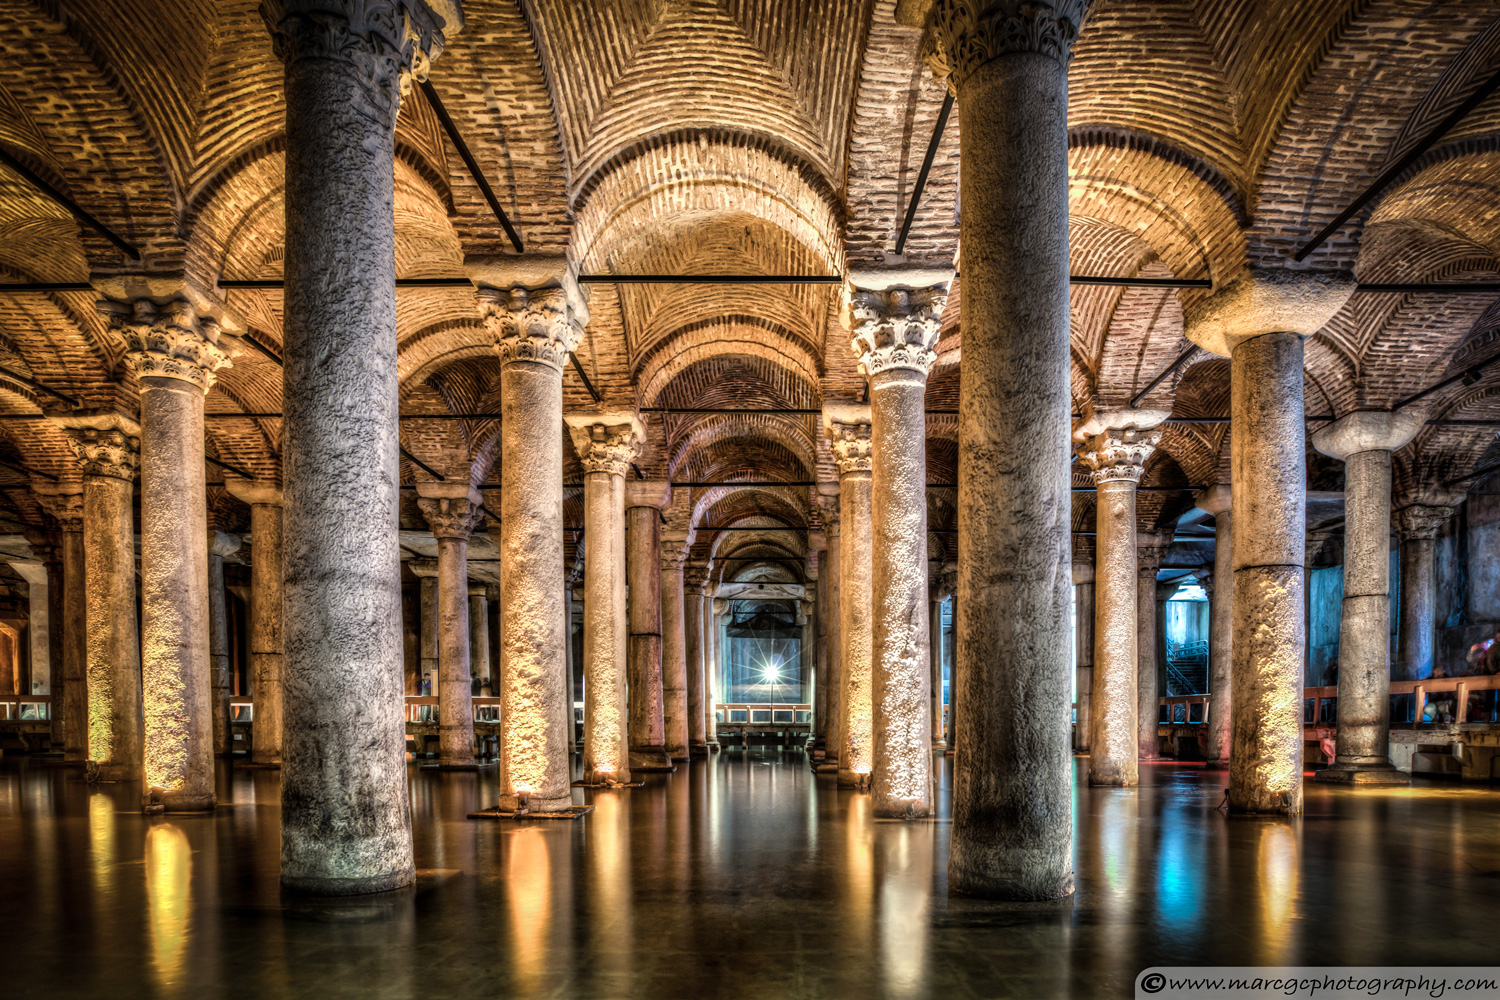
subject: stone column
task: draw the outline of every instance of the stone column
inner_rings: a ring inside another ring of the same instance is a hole
[[[1210,597],[1210,656],[1209,701],[1205,743],[1205,770],[1227,770],[1229,766],[1231,739],[1234,573],[1232,568],[1233,546],[1232,490],[1228,484],[1216,484],[1197,494],[1194,505],[1215,517],[1215,550],[1211,584],[1207,584]]]
[[[1423,425],[1424,415],[1416,412],[1356,411],[1313,432],[1312,443],[1319,452],[1345,462],[1344,584],[1340,636],[1338,683],[1338,721],[1333,765],[1317,772],[1316,780],[1360,784],[1409,784],[1409,774],[1396,770],[1389,759],[1390,579],[1391,453],[1406,445]]]
[[[625,477],[641,450],[645,431],[638,417],[628,412],[567,414],[565,418],[584,471],[585,541],[584,655],[585,685],[585,780],[593,784],[631,784],[626,699],[628,624],[626,616]]]
[[[501,486],[499,514],[499,720],[501,724],[501,808],[519,807],[521,795],[532,812],[556,813],[573,809],[570,755],[573,751],[573,685],[568,674],[570,598],[558,545],[562,537],[562,370],[588,319],[588,309],[563,256],[468,262],[469,274],[479,286],[478,305],[499,353],[499,405],[501,409]]]
[[[1091,699],[1090,782],[1097,785],[1133,786],[1138,780],[1139,727],[1138,722],[1139,599],[1138,556],[1136,529],[1136,491],[1143,469],[1160,436],[1159,426],[1168,414],[1160,411],[1128,410],[1099,414],[1084,423],[1073,437],[1080,443],[1080,462],[1092,471],[1096,487],[1096,558],[1094,582],[1094,646]]]
[[[706,615],[704,644],[705,654],[705,685],[704,708],[705,744],[711,753],[720,752],[721,746],[717,740],[716,706],[723,693],[721,635],[720,626],[729,609],[728,600],[709,597],[705,588],[705,611]]]
[[[283,492],[274,482],[255,482],[233,479],[225,481],[228,492],[251,507],[251,567],[248,638],[252,709],[250,764],[255,767],[280,768],[283,755],[284,685],[283,668],[285,607],[284,593]]]
[[[1463,496],[1425,490],[1394,514],[1400,543],[1399,568],[1400,576],[1397,656],[1392,675],[1395,680],[1421,680],[1432,676],[1435,659],[1435,616],[1436,600],[1435,539]]]
[[[83,465],[83,527],[87,713],[87,758],[89,780],[108,782],[141,780],[143,744],[140,641],[137,627],[132,485],[139,459],[139,424],[114,412],[52,418],[67,430],[71,445]]]
[[[239,536],[211,530],[208,541],[209,558],[208,563],[209,646],[212,669],[212,713],[214,753],[219,756],[229,756],[233,749],[230,702],[232,695],[232,683],[230,659],[230,641],[223,569],[224,557],[238,551],[241,543]]]
[[[667,752],[672,761],[683,761],[689,758],[688,680],[686,640],[683,566],[688,542],[688,532],[678,530],[663,532],[660,577],[662,620],[663,725]]]
[[[827,716],[825,752],[824,762],[817,770],[836,772],[848,769],[841,764],[845,744],[843,709],[844,700],[842,622],[842,539],[840,486],[836,483],[820,483],[817,488],[817,498],[827,546],[823,569],[825,600],[822,609],[825,625],[827,655],[825,672],[822,678]]]
[[[1076,687],[1076,717],[1073,746],[1076,753],[1089,753],[1091,745],[1092,719],[1092,700],[1095,610],[1095,585],[1094,544],[1087,538],[1074,537],[1073,544],[1072,579],[1074,590]]]
[[[1162,533],[1138,535],[1137,640],[1137,703],[1138,753],[1141,760],[1160,760],[1159,741],[1159,678],[1157,616],[1158,612],[1157,579],[1161,564],[1172,542],[1171,530]]]
[[[873,642],[872,605],[873,601],[871,515],[871,448],[870,407],[833,401],[824,405],[823,421],[840,477],[840,634],[842,657],[840,702],[841,738],[838,782],[841,787],[867,787],[874,767]]]
[[[627,659],[630,765],[632,772],[666,772],[676,770],[666,749],[664,701],[661,582],[661,511],[670,501],[670,486],[664,481],[635,482],[625,485],[625,512],[627,531],[628,623],[629,630]]]
[[[927,376],[933,362],[950,276],[915,273],[904,268],[852,272],[851,346],[869,383],[871,406],[871,504],[873,764],[873,812],[877,817],[922,818],[933,809],[931,676],[928,609],[925,395]]]
[[[711,602],[705,602],[703,591],[707,573],[706,567],[690,566],[684,572],[684,613],[687,680],[687,706],[689,753],[693,756],[706,756],[709,752],[706,741],[705,718],[705,648],[705,619],[711,622]],[[705,615],[705,603],[709,613]]]
[[[815,612],[813,623],[813,652],[812,657],[814,688],[812,710],[813,738],[809,748],[811,764],[814,772],[827,755],[827,614],[826,573],[823,569],[827,544],[825,533],[810,529],[807,536],[808,556],[805,564],[808,579],[813,589]]]
[[[1278,271],[1245,269],[1210,295],[1185,304],[1188,337],[1200,347],[1231,359],[1231,442],[1234,507],[1234,605],[1229,808],[1239,812],[1300,813],[1302,806],[1302,682],[1306,625],[1304,604],[1305,502],[1305,436],[1302,337],[1317,332],[1342,306],[1355,286],[1349,274],[1329,271]]]
[[[957,98],[961,127],[961,242],[964,247],[962,317],[966,376],[960,400],[958,493],[959,563],[956,678],[960,705],[949,885],[960,892],[1011,899],[1051,899],[1071,894],[1071,759],[1065,720],[1071,687],[1068,657],[1068,546],[1071,513],[1068,449],[1070,427],[1068,238],[1067,63],[1088,0],[938,0],[927,12],[923,56]]]
[[[42,485],[40,489],[34,484],[40,503],[58,524],[62,570],[62,596],[61,619],[56,626],[61,632],[60,685],[54,684],[54,710],[63,721],[62,743],[65,762],[81,765],[88,761],[89,697],[85,671],[88,660],[87,622],[84,494],[65,490],[80,490],[77,485]]]
[[[438,576],[438,562],[431,559],[413,559],[408,562],[408,568],[419,580],[419,674],[416,691],[419,696],[423,694],[422,685],[425,680],[428,686],[427,696],[439,696],[439,674]]]
[[[229,365],[228,355],[218,346],[219,322],[197,305],[168,293],[162,302],[148,296],[159,290],[145,279],[129,277],[101,282],[106,298],[99,307],[127,342],[126,362],[139,380],[141,414],[141,613],[144,725],[144,806],[149,812],[210,810],[214,807],[212,673],[209,645],[208,561],[203,402],[217,369]]]
[[[286,70],[286,227],[283,428],[285,501],[284,762],[282,771],[281,880],[289,889],[330,894],[375,892],[408,885],[415,879],[405,761],[398,529],[399,452],[394,209],[394,130],[401,93],[441,49],[444,29],[459,30],[419,0],[269,0],[260,6]]]
[[[447,770],[472,770],[476,768],[473,722],[467,547],[469,538],[482,517],[480,493],[467,482],[418,483],[418,506],[437,540],[438,553],[437,600],[439,675],[439,768]]]
[[[468,589],[469,615],[469,642],[471,675],[478,680],[480,697],[490,697],[493,689],[491,673],[487,589],[484,584],[471,584]]]
[[[931,729],[931,748],[940,751],[945,748],[942,691],[943,641],[942,632],[942,607],[946,592],[941,580],[935,578],[929,586],[930,597],[929,612],[929,662],[930,680],[929,696],[930,700],[929,717]]]

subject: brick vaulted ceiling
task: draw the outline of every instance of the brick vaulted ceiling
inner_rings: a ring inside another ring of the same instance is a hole
[[[465,25],[433,67],[432,83],[531,251],[567,252],[586,273],[844,273],[849,266],[889,260],[944,94],[919,61],[920,32],[896,22],[896,0],[467,0]],[[1224,279],[1245,262],[1279,264],[1500,67],[1500,0],[1096,0],[1070,66],[1071,267],[1076,274]],[[0,0],[7,58],[0,63],[0,146],[145,251],[147,267],[214,280],[279,277],[284,246],[282,76],[253,0]],[[578,361],[608,402],[648,407],[809,409],[862,392],[834,286],[595,286]],[[1310,258],[1309,265],[1352,267],[1363,282],[1496,281],[1500,270],[1500,99],[1488,99]],[[1500,296],[1360,292],[1307,346],[1307,410],[1332,414],[1383,406],[1500,352]],[[459,275],[465,255],[507,252],[503,234],[423,95],[405,100],[396,131],[397,270],[401,277]],[[832,479],[830,455],[811,414],[650,414],[642,474],[690,481]],[[1073,392],[1078,410],[1123,405],[1183,350],[1183,302],[1202,292],[1079,285],[1072,296]],[[498,362],[466,290],[405,288],[398,299],[403,414],[497,412]],[[119,339],[96,317],[90,292],[0,294],[0,366],[82,400],[134,392]],[[805,542],[786,533],[710,529],[820,523],[815,490],[771,486],[682,490],[667,515],[676,528],[697,527],[696,552],[801,564]],[[12,171],[0,167],[0,281],[80,282],[124,259]],[[404,447],[443,475],[497,484],[496,420],[403,421]],[[958,258],[958,116],[942,137],[905,251],[909,262],[950,265]],[[1471,471],[1495,442],[1493,429],[1433,425],[1396,458],[1401,490]],[[1206,485],[1226,476],[1225,426],[1171,425],[1147,471],[1148,485]],[[261,476],[279,476],[278,419],[210,420],[208,454]],[[1228,364],[1201,355],[1152,393],[1150,405],[1201,418],[1227,414]],[[246,350],[208,396],[209,412],[279,412],[280,369]],[[62,438],[41,421],[0,421],[0,458],[41,478],[77,476]],[[961,276],[950,297],[928,407],[953,410],[962,374]],[[1427,401],[1431,417],[1500,418],[1500,365]],[[280,292],[235,290],[226,299],[256,338],[276,349],[282,324]],[[957,422],[937,412],[929,417],[929,482],[952,482]],[[27,473],[0,466],[6,516],[45,528]],[[57,401],[0,375],[0,414],[39,414]],[[1169,522],[1189,502],[1183,494],[1143,493],[1142,526]],[[232,530],[248,516],[236,500],[211,489],[216,522]],[[933,528],[952,529],[952,492],[933,490]],[[566,406],[589,403],[582,380],[567,374]],[[578,462],[565,442],[565,482],[577,482]],[[1091,503],[1082,495],[1074,526],[1092,523]],[[570,492],[566,515],[577,524],[582,510]],[[402,526],[422,526],[408,501]],[[407,463],[407,483],[429,474]]]

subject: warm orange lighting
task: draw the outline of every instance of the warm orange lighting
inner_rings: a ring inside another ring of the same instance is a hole
[[[513,960],[517,991],[525,996],[543,992],[543,978],[549,968],[547,947],[552,909],[550,858],[544,830],[533,827],[517,830],[510,839],[507,872],[507,888],[512,928]]]
[[[166,989],[178,984],[182,975],[189,928],[191,865],[191,848],[184,832],[173,824],[154,825],[147,831],[145,843],[146,853],[145,871],[154,976],[159,987]]]

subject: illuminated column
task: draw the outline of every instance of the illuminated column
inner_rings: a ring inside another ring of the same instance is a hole
[[[1432,676],[1435,654],[1435,618],[1436,598],[1435,539],[1463,496],[1425,491],[1395,513],[1398,536],[1400,540],[1398,647],[1392,678],[1398,680],[1421,680]]]
[[[660,566],[660,585],[662,616],[662,653],[663,721],[666,750],[671,760],[680,761],[689,759],[688,678],[684,602],[683,569],[689,533],[679,530],[663,532]]]
[[[398,522],[399,452],[394,203],[394,131],[401,93],[442,49],[444,19],[419,0],[268,0],[259,7],[284,66],[286,204],[283,403],[285,585],[281,880],[288,889],[327,894],[365,893],[408,886],[415,878],[405,758]]]
[[[706,702],[704,670],[705,658],[705,619],[711,620],[711,603],[704,600],[704,584],[707,578],[707,568],[699,566],[689,566],[684,573],[684,610],[687,688],[687,706],[689,751],[691,756],[703,756],[709,753],[706,741],[705,717],[704,706]]]
[[[809,530],[807,537],[808,555],[806,563],[808,576],[813,588],[815,604],[813,639],[814,646],[812,658],[814,685],[812,712],[813,724],[813,737],[810,748],[812,767],[816,770],[818,763],[826,757],[827,747],[827,605],[826,585],[828,577],[822,566],[826,563],[826,537],[821,531]]]
[[[1197,493],[1195,506],[1215,516],[1215,547],[1213,573],[1209,586],[1210,604],[1210,657],[1209,700],[1205,748],[1206,770],[1228,770],[1230,755],[1231,731],[1234,574],[1232,566],[1233,548],[1232,490],[1228,484],[1217,484]]]
[[[1305,525],[1305,425],[1303,403],[1303,337],[1315,333],[1340,309],[1355,287],[1351,275],[1330,271],[1259,271],[1246,269],[1208,296],[1185,304],[1188,337],[1197,345],[1231,360],[1231,442],[1234,509],[1234,604],[1229,809],[1242,812],[1300,813],[1302,806],[1302,682],[1305,633],[1304,581]]]
[[[40,504],[57,522],[61,539],[62,587],[61,621],[56,624],[61,631],[61,686],[54,684],[54,706],[62,708],[64,761],[82,765],[88,758],[89,695],[85,672],[88,656],[86,638],[88,613],[85,582],[85,510],[84,495],[76,484],[53,487],[46,483],[39,489],[34,485]]]
[[[230,660],[230,644],[223,569],[223,558],[239,550],[242,541],[238,536],[210,530],[208,542],[208,561],[209,645],[212,668],[212,717],[214,754],[227,757],[232,750],[230,699],[232,695],[232,682]]]
[[[568,670],[570,601],[559,546],[563,533],[562,468],[562,372],[588,318],[588,311],[564,257],[469,263],[470,274],[480,286],[479,305],[501,360],[501,392],[500,639],[498,694],[501,701],[500,809],[515,809],[525,794],[530,811],[572,810],[570,755],[574,744],[572,687]],[[507,268],[523,269],[532,264],[547,266],[548,274],[530,277],[531,287],[523,287]]]
[[[1095,546],[1089,538],[1074,536],[1073,543],[1072,579],[1074,588],[1076,686],[1075,691],[1076,715],[1073,747],[1076,752],[1088,753],[1091,745],[1095,610],[1095,569],[1094,562]]]
[[[419,592],[419,671],[417,694],[422,695],[422,682],[428,682],[427,696],[439,695],[438,591],[438,562],[431,559],[414,559],[407,562],[407,567],[418,580]]]
[[[628,619],[628,736],[631,771],[670,771],[675,769],[666,748],[664,705],[661,581],[661,511],[670,501],[671,489],[665,481],[630,482],[625,485],[625,511],[627,534]]]
[[[1157,649],[1157,576],[1166,553],[1172,542],[1172,531],[1167,531],[1160,534],[1138,534],[1137,591],[1137,740],[1139,757],[1143,760],[1159,760],[1159,703]]]
[[[1160,437],[1159,425],[1168,414],[1158,411],[1128,410],[1099,414],[1084,423],[1075,434],[1081,463],[1092,471],[1096,487],[1096,555],[1094,582],[1094,648],[1091,698],[1090,783],[1098,785],[1135,785],[1138,780],[1138,583],[1136,523],[1136,491],[1145,464]]]
[[[835,402],[824,405],[823,422],[840,476],[840,634],[842,657],[840,702],[841,738],[838,782],[841,787],[867,786],[874,763],[873,670],[871,487],[871,418],[869,406]]]
[[[870,386],[871,434],[871,592],[873,736],[873,813],[880,817],[921,818],[933,807],[931,688],[928,609],[925,395],[927,376],[933,362],[950,278],[889,268],[851,273],[851,347]]]
[[[705,597],[706,614],[704,643],[705,653],[705,690],[704,703],[705,725],[705,742],[710,752],[720,752],[721,746],[717,740],[716,706],[723,694],[723,659],[721,645],[721,625],[729,610],[729,601],[722,599]]]
[[[626,669],[628,638],[626,611],[625,476],[640,453],[645,431],[638,417],[629,412],[567,414],[565,418],[584,471],[585,543],[584,654],[585,686],[585,780],[591,783],[630,784],[626,705]]]
[[[482,697],[490,697],[492,690],[487,592],[487,586],[480,584],[475,584],[468,587],[469,617],[469,640],[471,675],[479,681],[479,692]]]
[[[212,670],[209,647],[208,564],[203,402],[217,369],[229,365],[228,355],[218,346],[219,323],[183,298],[169,298],[159,303],[146,296],[144,279],[124,278],[99,307],[127,343],[126,361],[139,380],[141,411],[141,612],[144,724],[144,806],[148,812],[208,810],[214,808]]]
[[[824,602],[821,610],[825,622],[826,670],[819,683],[825,690],[825,701],[827,716],[824,763],[816,770],[839,772],[844,747],[843,700],[843,675],[841,558],[842,554],[839,487],[838,483],[819,483],[817,498],[827,546],[822,571],[824,582]]]
[[[251,574],[249,610],[249,647],[252,708],[250,764],[261,767],[279,767],[282,761],[284,724],[283,635],[285,615],[282,491],[275,483],[226,480],[227,490],[251,508]]]
[[[1316,773],[1316,780],[1360,784],[1409,784],[1410,776],[1395,769],[1389,760],[1390,580],[1391,453],[1406,445],[1423,425],[1425,415],[1415,412],[1364,411],[1351,413],[1313,432],[1312,443],[1319,452],[1345,462],[1344,576],[1338,674],[1338,720],[1335,763]]]
[[[949,886],[961,892],[1009,899],[1051,899],[1072,893],[1072,774],[1066,720],[1072,669],[1068,655],[1068,546],[1071,512],[1068,460],[1071,404],[1069,361],[1067,62],[1088,0],[937,0],[927,12],[923,48],[927,62],[956,96],[960,122],[964,385],[960,395],[958,492],[959,566],[956,672],[959,712]]]
[[[480,493],[467,483],[418,483],[418,505],[438,544],[437,604],[439,669],[439,768],[451,770],[473,770],[475,766],[470,645],[469,595],[467,545],[474,528],[482,518]]]

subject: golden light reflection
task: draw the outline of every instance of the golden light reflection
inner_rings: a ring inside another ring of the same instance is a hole
[[[853,951],[864,956],[870,955],[871,947],[874,893],[874,859],[871,799],[864,795],[852,795],[849,799],[845,831],[845,845],[847,853],[847,875],[845,883],[848,921],[846,932]]]
[[[605,966],[617,962],[617,967],[607,970],[614,974],[629,974],[633,967],[631,958],[633,947],[630,876],[630,842],[629,813],[618,792],[595,794],[591,799],[595,809],[589,820],[592,834],[589,879],[591,911],[598,922],[599,931],[597,952]]]
[[[932,865],[931,826],[888,825],[881,832],[883,866],[880,889],[880,950],[886,994],[893,998],[925,996],[929,912],[931,901]]]
[[[1260,830],[1257,859],[1260,891],[1260,921],[1262,940],[1261,965],[1293,965],[1295,957],[1290,953],[1291,926],[1297,916],[1299,889],[1299,863],[1297,834],[1288,823],[1268,822]]]
[[[96,897],[103,901],[112,892],[114,876],[114,857],[115,811],[114,803],[108,794],[97,792],[89,797],[89,807],[90,863]]]
[[[147,830],[145,845],[146,861],[145,866],[150,935],[154,977],[159,987],[176,989],[181,984],[186,946],[190,931],[189,918],[191,903],[191,848],[184,832],[173,824],[159,824]]]
[[[545,833],[535,826],[517,830],[510,838],[507,871],[509,908],[512,927],[511,941],[516,989],[524,996],[540,992],[543,976],[549,971],[548,944],[552,907],[550,857]]]

